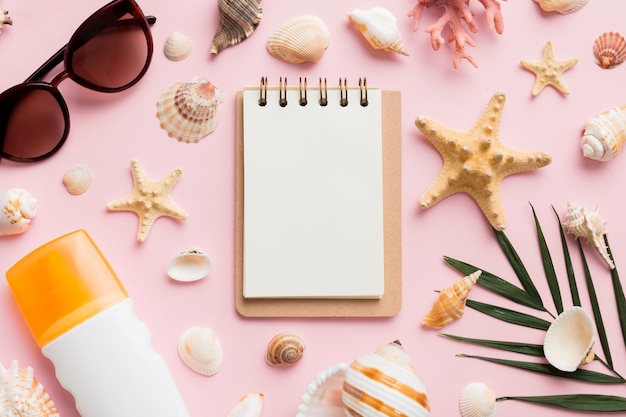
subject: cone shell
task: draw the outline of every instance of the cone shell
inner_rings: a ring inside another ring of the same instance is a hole
[[[550,326],[547,331],[545,337],[543,347],[544,354],[549,363],[556,368],[565,372],[574,372],[581,364],[590,362],[593,358],[592,348],[595,342],[595,326],[589,314],[582,308],[578,306],[573,306],[562,312]]]
[[[62,178],[63,183],[70,194],[77,195],[81,194],[87,191],[91,185],[93,180],[93,172],[87,165],[78,165],[65,172]]]
[[[579,10],[588,3],[588,0],[535,0],[539,5],[541,9],[547,12],[557,12],[563,14],[569,14],[575,12]]]
[[[237,404],[232,408],[227,417],[259,417],[261,413],[264,401],[264,394],[262,393],[251,392],[243,396]]]
[[[199,280],[205,277],[210,273],[212,266],[211,261],[207,254],[203,252],[198,246],[192,246],[182,251],[173,258],[168,265],[167,269],[167,273],[169,277],[177,281],[186,282],[190,282]]]
[[[581,141],[581,147],[583,151],[583,156],[592,159],[600,161],[607,161],[612,159],[618,154],[626,140],[626,106],[619,106],[610,109],[589,119],[586,123]]]
[[[196,143],[217,128],[219,120],[219,108],[224,99],[222,92],[206,79],[198,77],[189,82],[178,82],[169,87],[161,96],[157,104],[157,116],[160,121],[160,126],[167,132],[168,136],[187,143]]]
[[[166,58],[172,61],[178,61],[182,60],[187,57],[191,53],[192,45],[191,39],[189,37],[177,32],[174,32],[167,37],[164,46],[163,51]]]
[[[318,17],[310,15],[304,15],[292,18],[285,22],[274,31],[267,40],[266,47],[269,53],[273,56],[283,61],[290,63],[298,64],[306,62],[318,62],[322,57],[329,44],[330,34],[329,30],[325,23]]]
[[[178,352],[181,359],[190,369],[202,375],[209,376],[216,374],[218,372],[223,360],[223,354],[221,345],[214,333],[210,328],[202,327],[192,327],[185,331],[179,339],[178,348]]]
[[[327,368],[317,374],[313,381],[311,381],[301,399],[296,417],[346,417],[342,400],[343,385],[349,365],[345,363],[338,363]]]
[[[483,271],[478,270],[467,276],[441,291],[430,312],[424,318],[422,322],[425,325],[432,328],[439,328],[443,327],[462,316],[464,312],[466,301],[470,291],[477,281]]]
[[[475,382],[467,385],[461,392],[459,399],[459,409],[462,417],[490,417],[494,414],[496,402],[496,397],[494,391],[488,388],[485,384],[479,382]]]
[[[3,367],[0,363],[0,415],[8,417],[59,417],[56,407],[44,388],[34,377],[34,373],[32,368],[20,369],[16,360],[13,360],[8,369]]]
[[[212,41],[210,52],[212,54],[217,54],[225,48],[240,43],[252,34],[259,24],[262,16],[261,0],[218,0],[219,21],[219,25]]]
[[[31,222],[37,211],[38,202],[32,195],[25,190],[20,188],[14,188],[6,191],[0,195],[0,236],[18,234],[23,233],[28,230]]]
[[[602,68],[611,68],[622,63],[626,57],[626,40],[620,33],[614,32],[605,32],[598,37],[594,42],[593,46],[594,62]]]
[[[304,342],[300,336],[294,333],[288,332],[283,332],[273,337],[268,345],[266,355],[266,363],[271,366],[277,366],[292,365],[299,361],[304,354],[306,346]]]
[[[375,7],[367,10],[353,9],[348,15],[349,20],[354,23],[371,46],[375,49],[380,49],[385,51],[394,52],[404,55],[408,55],[403,45],[402,37],[397,25],[395,16],[388,10],[382,7]]]
[[[614,263],[609,254],[608,249],[604,242],[605,228],[606,221],[599,216],[599,206],[593,211],[589,211],[584,207],[574,202],[568,202],[568,210],[564,224],[568,233],[574,235],[577,239],[582,238],[592,245],[611,269],[615,268]]]

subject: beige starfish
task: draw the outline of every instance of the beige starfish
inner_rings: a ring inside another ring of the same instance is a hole
[[[536,79],[531,95],[536,96],[545,87],[549,85],[553,87],[563,94],[568,95],[569,91],[562,79],[563,73],[577,63],[579,59],[571,59],[563,61],[556,61],[553,54],[552,43],[548,41],[545,47],[543,57],[541,61],[537,62],[522,60],[521,65],[535,74]]]
[[[107,204],[108,209],[114,211],[131,211],[136,213],[139,218],[139,224],[138,228],[137,239],[141,242],[145,240],[150,231],[152,226],[156,219],[162,216],[166,216],[181,220],[183,220],[188,216],[185,212],[173,203],[170,197],[171,191],[178,181],[182,173],[182,169],[176,169],[163,179],[159,181],[153,182],[148,178],[137,160],[131,160],[131,169],[134,186],[132,193],[125,197],[112,201]]]
[[[546,166],[551,162],[551,156],[544,153],[528,153],[511,150],[500,143],[499,129],[505,98],[505,93],[494,93],[482,115],[468,132],[458,132],[442,125],[424,116],[418,116],[415,121],[417,127],[435,147],[443,158],[443,166],[438,176],[421,197],[419,203],[422,208],[429,208],[450,195],[461,192],[469,194],[477,203],[493,227],[499,231],[506,227],[504,212],[500,197],[500,185],[503,178],[509,175]]]

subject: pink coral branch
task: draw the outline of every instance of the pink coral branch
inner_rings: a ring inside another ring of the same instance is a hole
[[[495,30],[499,34],[503,34],[503,28],[504,24],[503,19],[501,12],[501,7],[497,0],[478,0],[482,4],[486,11],[487,25],[490,30]]]

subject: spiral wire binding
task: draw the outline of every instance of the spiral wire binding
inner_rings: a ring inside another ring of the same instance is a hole
[[[340,106],[345,107],[348,105],[348,95],[346,79],[344,77],[343,81],[343,85],[342,83],[342,79],[340,77],[339,81],[340,97],[340,103],[339,101]]]
[[[258,102],[259,106],[265,106],[267,103],[267,77],[261,77],[260,86],[260,91],[259,89],[260,96]]]
[[[367,82],[366,78],[362,78],[364,79],[359,78],[360,101],[360,105],[364,107],[368,106],[367,87]]]
[[[358,86],[359,90],[360,98],[359,102],[362,107],[367,107],[369,103],[368,98],[368,90],[366,78],[359,78]],[[323,107],[328,105],[328,90],[326,78],[319,77],[319,105]],[[279,82],[279,105],[284,108],[288,103],[287,96],[287,77],[280,77]],[[339,78],[339,85],[340,97],[339,104],[342,108],[348,106],[348,90],[346,78]],[[307,78],[300,77],[298,89],[299,91],[299,106],[305,106],[308,104],[307,90]],[[267,96],[268,84],[267,77],[261,77],[259,92],[258,106],[267,106]]]
[[[302,78],[299,79],[299,95],[300,93],[299,102],[300,106],[306,106],[307,104],[307,80],[305,76],[304,80],[304,84]]]
[[[320,98],[319,103],[321,107],[327,106],[328,102],[327,89],[327,81],[324,77],[323,84],[322,86],[322,79],[320,76],[319,80],[319,82]]]
[[[283,77],[280,77],[279,84],[279,104],[282,108],[283,107],[287,106],[288,102],[287,101],[287,78],[285,77],[283,83]]]

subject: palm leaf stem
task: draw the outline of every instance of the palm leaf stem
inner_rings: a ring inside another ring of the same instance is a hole
[[[508,400],[515,400],[544,405],[571,410],[593,412],[615,412],[626,411],[626,398],[617,396],[590,394],[570,394],[568,395],[536,396],[510,396],[497,398],[496,402]]]

